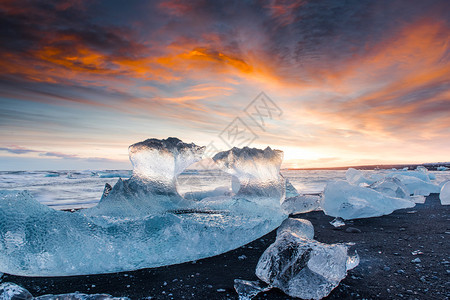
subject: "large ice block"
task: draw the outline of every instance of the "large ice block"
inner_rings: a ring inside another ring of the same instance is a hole
[[[256,274],[259,278],[272,286],[280,289],[287,294],[293,297],[298,297],[304,299],[321,299],[329,294],[339,283],[346,275],[348,270],[356,266],[358,262],[357,254],[354,256],[348,256],[348,246],[341,244],[325,244],[309,239],[305,239],[292,232],[286,231],[277,237],[275,242],[267,248],[260,258],[257,265]]]
[[[97,206],[85,211],[84,209],[83,214],[90,216],[138,217],[162,212],[171,209],[189,208],[190,202],[180,196],[177,191],[176,186],[176,178],[180,174],[193,163],[201,160],[205,147],[198,146],[192,143],[188,144],[176,138],[168,138],[164,140],[150,139],[134,144],[129,147],[129,156],[133,166],[133,172],[131,177],[127,180],[120,179],[108,194],[103,196]]]
[[[326,185],[323,196],[323,200],[321,205],[325,214],[336,217],[340,217],[344,219],[352,219],[374,217],[389,214],[398,209],[414,207],[415,203],[411,200],[393,197],[381,193],[369,188],[352,185],[344,180],[339,180],[330,182]]]
[[[58,211],[38,203],[27,191],[0,191],[0,272],[25,276],[66,276],[118,272],[180,263],[212,256],[234,249],[250,242],[277,228],[286,217],[280,206],[280,198],[284,196],[285,184],[279,174],[282,152],[273,150],[241,149],[236,150],[238,164],[232,167],[240,174],[251,174],[250,185],[246,180],[237,195],[210,197],[197,201],[183,199],[176,190],[174,180],[190,163],[199,159],[204,148],[173,139],[160,141],[150,140],[130,146],[130,156],[134,164],[133,176],[128,180],[119,179],[114,187],[106,186],[100,203],[95,207],[74,212]],[[155,173],[152,168],[160,168]]]

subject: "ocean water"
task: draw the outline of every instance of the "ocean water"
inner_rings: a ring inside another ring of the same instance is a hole
[[[105,184],[108,183],[112,186],[117,182],[118,178],[129,178],[131,171],[127,170],[109,170],[95,171],[88,170],[84,171],[0,171],[0,190],[6,189],[13,190],[27,190],[41,203],[57,209],[63,209],[86,208],[94,206],[100,200]],[[322,192],[328,180],[345,179],[345,170],[282,170],[283,176],[287,178],[300,193],[309,194],[314,194]],[[183,195],[188,192],[206,191],[221,187],[231,187],[231,176],[219,170],[189,170],[178,177],[178,192]],[[432,171],[436,176],[435,183],[442,185],[445,181],[450,181],[450,171]],[[369,174],[373,172],[380,173],[385,173],[390,171],[363,171]]]

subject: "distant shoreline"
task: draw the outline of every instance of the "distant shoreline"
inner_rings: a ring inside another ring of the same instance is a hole
[[[284,168],[281,170],[346,170],[349,168],[353,168],[363,170],[381,170],[394,169],[392,168],[399,169],[407,168],[410,170],[414,170],[419,166],[423,166],[432,171],[437,170],[438,167],[442,166],[450,168],[450,162],[445,162],[441,163],[435,163],[413,164],[402,164],[380,165],[368,165],[352,166],[334,167],[312,168]]]

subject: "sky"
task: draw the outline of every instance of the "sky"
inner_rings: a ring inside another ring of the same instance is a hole
[[[269,147],[285,151],[283,167],[298,168],[326,167],[370,164],[415,163],[450,161],[450,1],[396,0],[213,1],[197,0],[128,1],[96,0],[29,1],[0,0],[0,170],[129,169],[128,146],[148,138],[178,137],[185,142],[208,146],[208,157],[217,151],[246,146],[261,148]]]

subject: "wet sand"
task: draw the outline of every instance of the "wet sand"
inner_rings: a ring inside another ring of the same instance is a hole
[[[350,221],[343,227],[337,230],[328,222],[334,219],[320,212],[313,212],[294,216],[310,220],[314,226],[316,240],[327,243],[346,242],[355,242],[361,261],[326,299],[450,299],[450,206],[441,206],[437,194],[431,194],[424,204],[418,204],[414,208],[399,210],[388,216]],[[147,297],[154,299],[238,299],[233,287],[233,280],[237,278],[251,280],[257,280],[254,271],[261,253],[275,240],[275,231],[245,246],[218,256],[178,265],[120,273],[84,276],[42,278],[13,276],[5,274],[1,281],[10,281],[25,287],[34,295],[69,293],[77,291],[84,293],[106,293],[116,296],[126,296],[132,299],[141,299]],[[256,296],[255,299],[292,299],[276,289]],[[349,226],[358,230],[346,230]],[[419,257],[420,262],[411,262]],[[351,233],[347,231],[361,231]]]

